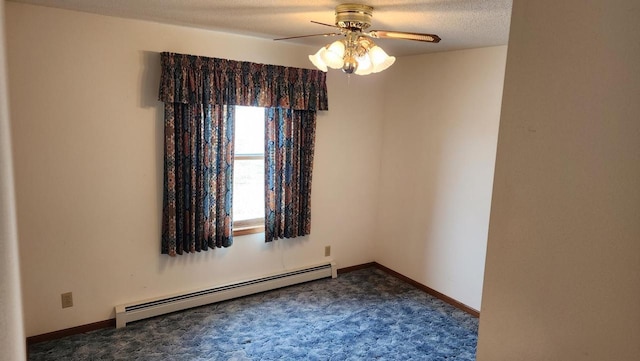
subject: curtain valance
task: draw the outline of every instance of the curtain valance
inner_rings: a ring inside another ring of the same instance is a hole
[[[159,100],[168,103],[234,105],[274,107],[297,110],[328,110],[328,104],[326,84],[326,73],[316,70],[271,65],[164,52],[160,54],[162,67]]]

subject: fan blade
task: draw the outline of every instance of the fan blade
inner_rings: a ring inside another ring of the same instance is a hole
[[[401,32],[378,30],[372,30],[367,35],[373,38],[381,38],[402,39],[418,41],[436,43],[440,42],[441,38],[437,35],[433,34],[428,34],[405,32]]]
[[[328,24],[315,21],[311,20],[312,23],[321,25],[331,27],[340,29],[341,28],[335,25]]]
[[[327,33],[323,34],[316,34],[308,35],[296,36],[280,38],[274,39],[274,41],[285,40],[301,38],[313,37],[318,36],[326,36],[324,37],[332,36],[343,35],[340,33]]]

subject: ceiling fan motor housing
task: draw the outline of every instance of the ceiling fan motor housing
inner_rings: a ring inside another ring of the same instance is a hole
[[[335,14],[335,25],[343,29],[356,30],[363,30],[370,27],[372,18],[373,8],[369,6],[360,4],[343,4],[336,6]]]

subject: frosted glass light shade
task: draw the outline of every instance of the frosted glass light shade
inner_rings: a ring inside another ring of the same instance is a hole
[[[372,72],[375,73],[380,72],[387,69],[388,68],[395,62],[396,58],[392,56],[390,56],[382,63],[374,66],[374,68]]]
[[[371,58],[372,63],[375,65],[380,64],[386,60],[389,56],[388,55],[383,49],[376,45],[369,50],[369,54]]]
[[[384,70],[391,66],[395,62],[396,58],[388,55],[383,49],[376,45],[369,50],[369,55],[371,59],[373,66],[373,72],[376,73]]]
[[[309,58],[313,65],[320,70],[324,72],[325,72],[329,71],[326,65],[323,61],[321,57],[321,53],[326,50],[324,47],[317,51],[314,55],[309,55]]]
[[[342,68],[344,64],[345,46],[342,41],[336,41],[324,49],[327,49],[319,55],[324,63],[329,67],[334,69],[338,69]]]
[[[355,72],[355,74],[360,75],[367,75],[372,73],[373,69],[373,65],[370,59],[370,57],[368,53],[366,53],[362,56],[357,58],[356,61],[358,62],[358,66]]]

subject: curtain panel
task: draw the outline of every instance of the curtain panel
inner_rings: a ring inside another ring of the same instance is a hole
[[[265,223],[265,241],[269,242],[279,238],[291,238],[305,235],[310,233],[311,207],[311,185],[316,119],[316,113],[311,111],[285,109],[279,108],[268,108],[265,126],[266,137],[265,148],[265,208],[266,212]]]
[[[233,112],[231,107],[215,105],[165,103],[165,133],[163,211],[163,220],[161,253],[172,255],[197,252],[210,248],[232,246],[232,218],[233,132]]]
[[[265,143],[265,183],[266,193],[265,228],[266,241],[309,234],[310,228],[310,197],[316,111],[328,109],[326,74],[321,71],[164,52],[161,56],[161,74],[159,98],[165,105],[165,133],[163,219],[161,252],[173,256],[187,252],[196,252],[215,247],[227,247],[232,245],[232,201],[234,105],[255,106],[267,108]]]

